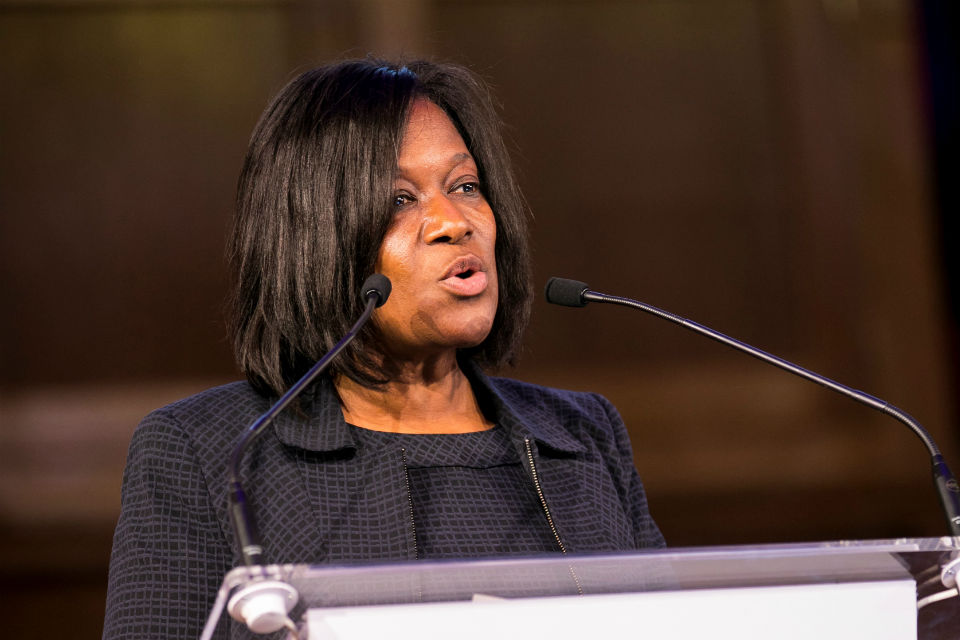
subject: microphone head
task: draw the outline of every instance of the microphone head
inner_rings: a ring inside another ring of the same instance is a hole
[[[583,299],[583,293],[589,289],[588,285],[582,282],[563,278],[553,277],[548,280],[545,289],[545,295],[546,299],[549,303],[573,307],[585,307],[588,301]]]
[[[391,283],[388,277],[378,273],[375,273],[368,277],[364,282],[362,286],[361,293],[362,299],[367,300],[371,295],[375,295],[379,298],[376,307],[382,306],[387,300],[391,292]]]

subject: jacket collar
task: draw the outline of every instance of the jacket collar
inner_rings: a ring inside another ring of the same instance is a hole
[[[571,453],[585,452],[585,447],[570,434],[558,421],[555,413],[547,411],[541,404],[527,401],[518,406],[519,398],[507,397],[496,388],[506,381],[498,378],[489,378],[472,360],[461,358],[460,366],[469,379],[483,411],[492,419],[505,428],[512,439],[517,442],[530,438],[554,450]],[[355,437],[343,416],[338,395],[331,379],[324,375],[312,388],[304,392],[299,409],[289,408],[275,419],[274,428],[278,438],[284,445],[314,452],[329,452],[357,448],[358,444]]]
[[[329,452],[357,448],[357,442],[343,416],[338,395],[331,378],[323,376],[302,394],[299,408],[291,407],[277,417],[274,428],[278,438],[286,446],[317,452]]]
[[[575,439],[559,421],[555,412],[548,411],[542,403],[516,397],[516,394],[503,393],[496,388],[507,384],[517,385],[518,383],[501,378],[492,378],[485,375],[477,364],[465,359],[461,359],[461,368],[470,380],[479,402],[484,411],[505,428],[514,440],[520,442],[528,438],[532,439],[556,451],[572,453],[581,453],[586,450],[582,443]]]

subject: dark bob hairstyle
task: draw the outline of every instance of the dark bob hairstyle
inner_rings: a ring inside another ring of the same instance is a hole
[[[362,311],[361,284],[372,271],[393,213],[392,198],[400,143],[412,101],[422,97],[434,102],[450,117],[478,165],[482,190],[494,213],[497,227],[496,247],[499,299],[492,330],[483,343],[459,354],[489,368],[513,362],[529,316],[531,289],[526,231],[527,209],[516,182],[501,132],[501,124],[487,87],[473,73],[459,66],[419,61],[401,65],[368,60],[342,62],[306,72],[289,83],[266,109],[253,133],[238,184],[236,216],[228,250],[233,281],[229,312],[230,330],[238,364],[259,394],[279,396],[347,332]],[[344,375],[368,387],[383,383],[375,361],[376,336],[371,324],[331,365],[331,376]]]

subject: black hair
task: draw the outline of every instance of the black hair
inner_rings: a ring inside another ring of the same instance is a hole
[[[491,332],[482,343],[459,354],[486,368],[513,362],[529,317],[531,290],[527,236],[527,208],[517,185],[489,89],[476,75],[461,66],[420,61],[401,64],[355,59],[308,71],[291,81],[268,106],[253,132],[239,180],[236,215],[227,251],[233,279],[229,310],[229,323],[237,362],[254,388],[263,395],[279,396],[343,336],[363,310],[360,287],[372,271],[393,213],[392,199],[400,142],[413,100],[425,96],[449,115],[477,164],[483,192],[495,215],[497,232],[495,249],[499,284],[498,306]],[[370,324],[331,365],[330,375],[345,375],[364,386],[383,384],[370,350],[376,345]]]

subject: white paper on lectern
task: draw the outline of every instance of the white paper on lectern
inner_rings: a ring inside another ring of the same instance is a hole
[[[916,640],[915,582],[910,578],[899,580],[838,584],[823,584],[601,595],[528,598],[494,601],[462,602],[311,609],[306,614],[308,640],[355,640],[389,636],[393,640],[488,640],[492,638],[511,638],[560,640],[597,637],[751,639],[816,640]]]

